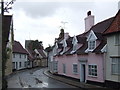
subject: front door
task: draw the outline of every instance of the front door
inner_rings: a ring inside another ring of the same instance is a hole
[[[85,72],[86,69],[85,64],[81,64],[81,67],[80,71],[81,69],[80,74],[80,82],[86,82],[86,70]]]

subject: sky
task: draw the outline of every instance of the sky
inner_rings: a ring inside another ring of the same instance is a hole
[[[80,34],[84,32],[85,30],[84,19],[87,15],[87,12],[90,11],[93,13],[91,14],[95,16],[95,24],[111,17],[115,16],[118,10],[118,4],[119,0],[16,0],[13,6],[12,12],[13,16],[14,28],[14,39],[20,42],[23,46],[24,48],[25,44],[25,40],[36,40],[36,39],[43,42],[44,49],[45,48],[49,46],[47,45],[53,45],[54,43],[55,38],[58,38],[60,31],[61,27],[64,27],[64,24],[60,22],[67,22],[65,25],[65,29],[64,31],[69,33],[70,36],[72,36]]]

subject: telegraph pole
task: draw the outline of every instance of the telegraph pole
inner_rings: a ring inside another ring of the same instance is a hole
[[[3,17],[4,13],[4,0],[1,0],[1,14]]]

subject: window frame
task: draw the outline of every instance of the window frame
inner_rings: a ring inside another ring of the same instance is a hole
[[[74,74],[78,74],[78,69],[78,64],[77,63],[73,63],[72,67],[73,73]],[[77,65],[77,70],[76,70],[75,69],[74,65]],[[77,71],[77,72],[76,72],[74,71]]]
[[[96,46],[96,40],[89,40],[88,43],[88,49],[90,50],[94,50]],[[93,44],[93,42],[94,42],[94,43]],[[92,43],[92,44],[91,45],[91,43]]]
[[[120,68],[120,65],[119,65],[120,64],[120,57],[111,57],[111,73],[112,75],[120,75],[119,68]],[[117,72],[112,70],[117,70]],[[112,68],[115,67],[115,69]],[[115,62],[116,59],[116,62]],[[113,59],[114,59],[114,60]],[[114,61],[114,62],[113,62]]]
[[[98,77],[98,68],[97,64],[89,64],[88,67],[88,76],[94,77]],[[91,67],[92,68],[89,67],[90,65]],[[96,65],[96,69],[95,67]],[[90,73],[91,73],[91,74],[90,75]]]
[[[23,67],[22,66],[22,62],[19,62],[19,68]]]
[[[118,33],[119,34],[115,34],[114,39],[115,45],[120,45],[120,34]]]

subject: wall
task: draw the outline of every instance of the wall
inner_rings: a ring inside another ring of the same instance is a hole
[[[11,62],[17,62],[18,63],[17,67],[19,68],[17,70],[26,68],[24,65],[26,61],[27,63],[27,55],[25,54],[21,54],[21,58],[20,59],[20,54],[16,53],[14,53],[15,55],[15,59],[13,56],[13,61]],[[20,61],[22,66],[20,67],[19,67],[19,63]],[[24,58],[24,55],[26,55],[26,58]],[[15,67],[16,69],[16,64]]]
[[[60,56],[55,59],[56,60],[58,61],[58,74],[59,74],[71,77],[79,79],[80,78],[79,71],[80,71],[79,68],[78,59],[76,54],[72,55],[69,55],[65,56],[67,55]],[[73,71],[73,64],[78,64],[78,74],[74,74]],[[63,64],[66,64],[66,74],[63,73]]]
[[[120,76],[117,75],[112,75],[111,72],[111,60],[110,56],[120,56],[119,53],[119,51],[118,51],[120,48],[120,46],[115,46],[114,37],[114,35],[111,35],[107,37],[107,45],[108,43],[107,48],[108,51],[107,52],[106,65],[106,80],[118,82],[119,81],[120,82],[118,77]]]

